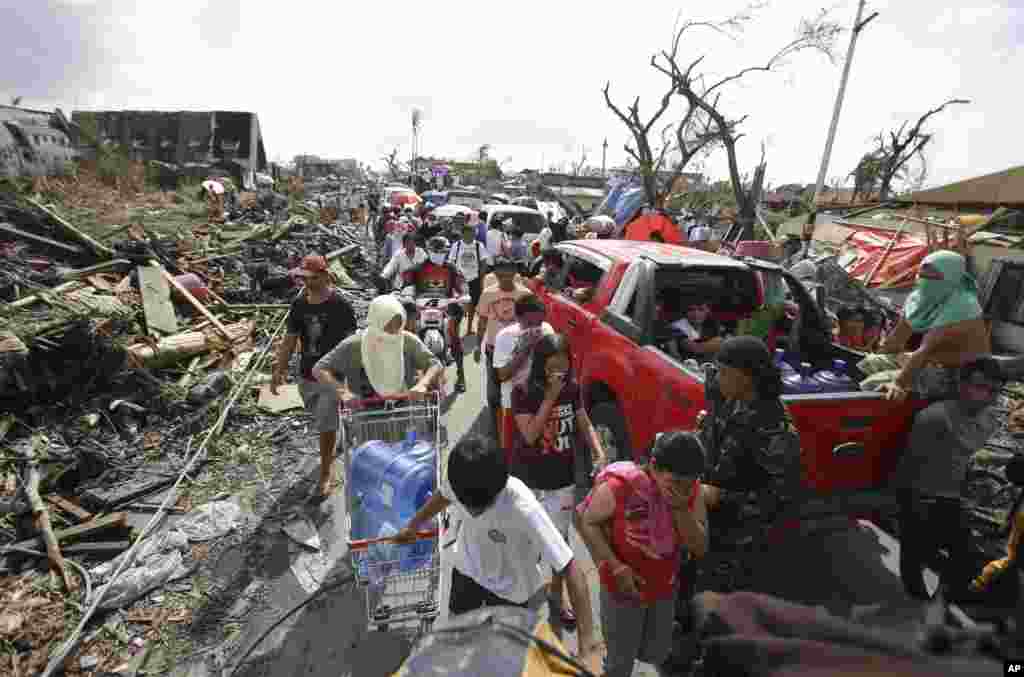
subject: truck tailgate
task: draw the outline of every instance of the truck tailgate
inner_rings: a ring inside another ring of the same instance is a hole
[[[905,447],[914,413],[926,404],[918,401],[892,402],[875,393],[856,392],[818,395],[798,395],[783,397],[800,435],[805,487],[820,493],[876,487],[887,481]]]

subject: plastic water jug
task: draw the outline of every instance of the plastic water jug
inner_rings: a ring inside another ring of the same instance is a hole
[[[794,371],[790,374],[783,376],[783,389],[785,394],[805,394],[821,392],[821,386],[813,377],[811,364],[806,362],[802,362],[799,371]]]
[[[435,489],[435,462],[436,450],[426,442],[415,442],[410,444],[408,440],[393,444],[374,440],[365,443],[353,451],[350,463],[351,482],[350,493],[353,498],[352,539],[361,539],[381,537],[397,533],[427,501]],[[403,570],[415,569],[421,562],[421,558],[430,556],[433,546],[433,540],[400,545],[385,544],[371,548],[370,559],[380,561],[399,561]]]
[[[847,373],[847,366],[844,360],[837,359],[832,361],[832,369],[828,370],[822,370],[816,373],[813,378],[819,385],[822,391],[827,392],[849,392],[858,390],[857,383]]]
[[[785,350],[781,349],[775,349],[775,357],[774,361],[776,366],[779,370],[782,377],[794,374],[796,371],[794,368],[786,358]]]

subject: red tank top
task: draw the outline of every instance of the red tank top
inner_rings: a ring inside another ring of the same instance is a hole
[[[628,483],[616,477],[608,477],[605,481],[614,494],[616,501],[615,513],[611,521],[611,547],[619,561],[628,566],[645,582],[640,588],[640,600],[646,604],[672,597],[675,591],[675,584],[683,553],[681,545],[673,550],[673,556],[661,558],[651,556],[629,538],[629,532],[635,530],[634,522],[647,519],[649,509],[646,500],[631,488]],[[599,571],[600,579],[605,588],[612,596],[632,601],[636,599],[622,594],[609,567],[601,567]]]

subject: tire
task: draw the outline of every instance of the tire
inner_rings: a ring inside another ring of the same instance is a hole
[[[631,444],[629,432],[624,418],[620,409],[616,403],[607,401],[596,404],[589,412],[592,423],[605,444],[611,444],[615,446],[607,450],[610,462],[635,460]]]

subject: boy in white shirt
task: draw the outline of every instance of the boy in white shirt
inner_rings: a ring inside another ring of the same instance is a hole
[[[515,301],[516,322],[500,330],[496,336],[494,344],[493,363],[500,386],[501,410],[499,417],[499,439],[502,447],[506,450],[510,449],[515,423],[510,414],[513,388],[525,381],[530,368],[533,347],[543,335],[555,333],[553,327],[545,321],[546,309],[542,301],[534,293],[520,298]]]
[[[586,579],[571,550],[534,494],[517,478],[510,476],[504,456],[492,440],[479,437],[462,438],[449,454],[447,480],[397,536],[402,540],[414,540],[417,525],[425,524],[443,510],[451,508],[451,517],[458,524],[449,604],[451,614],[457,615],[488,606],[513,606],[537,608],[546,595],[540,559],[565,575],[570,598],[578,619],[579,658],[592,672],[599,673],[599,641],[595,636],[591,603]]]

